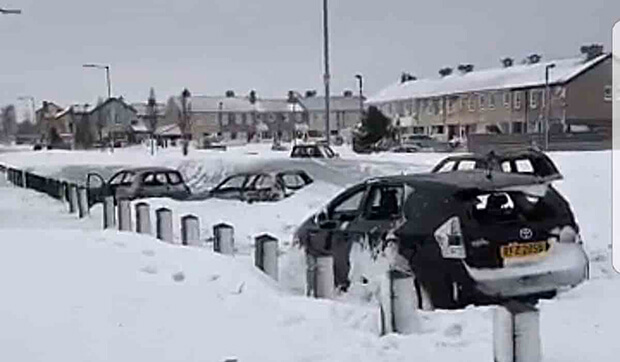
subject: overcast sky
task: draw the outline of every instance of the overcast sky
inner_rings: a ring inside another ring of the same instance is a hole
[[[33,95],[39,103],[43,98],[64,105],[76,102],[92,103],[106,92],[104,71],[80,67],[84,62],[100,62],[112,65],[113,96],[121,95],[132,102],[145,100],[152,85],[161,102],[186,87],[194,94],[223,94],[228,88],[245,95],[251,89],[256,89],[259,96],[285,96],[288,89],[316,89],[322,95],[322,0],[316,0],[39,0],[0,0],[0,8],[22,8],[23,14],[18,16],[0,15],[0,104],[14,103],[19,95]],[[332,94],[356,88],[355,74],[360,71],[365,76],[365,92],[372,93],[397,80],[403,70],[421,77],[436,76],[439,68],[465,62],[473,63],[477,69],[498,66],[500,57],[511,56],[520,59],[533,52],[539,52],[546,59],[579,55],[579,45],[596,42],[603,43],[607,51],[611,49],[613,24],[620,19],[620,0],[569,1],[565,0],[472,1],[454,0],[417,1],[405,0],[330,0],[330,17]]]

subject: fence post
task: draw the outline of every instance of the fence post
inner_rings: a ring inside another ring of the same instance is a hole
[[[69,184],[69,212],[73,214],[77,211],[78,205],[77,185],[73,184]]]
[[[114,198],[113,196],[106,196],[103,201],[103,229],[114,228],[116,225]]]
[[[255,266],[277,281],[278,279],[278,239],[268,234],[262,234],[255,238]]]
[[[542,358],[539,319],[539,310],[534,306],[515,301],[511,301],[503,305],[497,306],[494,311],[493,322],[493,342],[494,360],[498,362],[540,362]]]
[[[79,217],[82,218],[86,217],[90,214],[89,209],[88,200],[88,196],[87,191],[85,187],[80,187],[78,190],[78,205]]]
[[[173,233],[172,210],[162,207],[156,210],[156,234],[157,238],[161,240],[166,242],[173,243]]]
[[[131,217],[130,200],[118,200],[118,231],[132,231],[132,222]]]
[[[383,296],[383,300],[382,304],[384,333],[396,332],[402,334],[410,334],[420,331],[420,321],[417,314],[417,305],[418,299],[415,290],[414,280],[413,276],[397,270],[389,270],[387,274],[387,289]]]
[[[27,188],[27,172],[24,170],[22,170],[21,173],[21,185],[23,188]]]
[[[213,227],[214,241],[214,251],[223,254],[230,255],[234,255],[234,230],[233,226],[225,223],[219,223]]]
[[[186,215],[181,218],[181,230],[182,244],[185,245],[197,246],[200,245],[200,231],[199,220],[197,216],[191,215]]]
[[[140,202],[135,205],[136,223],[136,232],[143,234],[151,234],[150,207],[148,203],[144,202]]]
[[[306,263],[307,271],[306,275],[307,289],[307,295],[316,298],[322,298],[329,299],[333,297],[335,286],[333,256],[314,256],[307,252],[306,253]]]

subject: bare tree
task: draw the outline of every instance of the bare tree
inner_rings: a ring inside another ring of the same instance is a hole
[[[181,113],[178,124],[182,137],[183,156],[188,155],[190,132],[191,132],[191,111],[189,101],[191,94],[189,90],[186,87],[181,94]]]
[[[1,124],[2,122],[3,138],[9,139],[16,134],[17,130],[16,111],[15,106],[12,104],[2,108],[0,112]]]
[[[151,87],[149,97],[147,103],[147,110],[146,115],[148,120],[148,124],[150,133],[151,151],[151,155],[154,155],[155,149],[155,132],[157,127],[158,119],[157,107],[155,93],[153,88]]]
[[[93,139],[91,124],[89,114],[87,111],[88,105],[87,103],[84,107],[83,113],[82,111],[79,119],[76,123],[76,127],[75,136],[76,146],[86,149],[91,148],[94,140]]]

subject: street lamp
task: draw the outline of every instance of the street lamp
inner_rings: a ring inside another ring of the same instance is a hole
[[[359,88],[360,106],[360,118],[363,116],[363,112],[364,108],[363,103],[363,78],[361,74],[356,74],[355,77],[356,78],[358,79]]]
[[[9,15],[18,15],[22,13],[23,12],[19,9],[6,9],[0,8],[0,14]]]
[[[551,102],[549,82],[549,70],[556,67],[556,63],[552,63],[545,66],[545,90],[546,94],[545,95],[547,100],[545,109],[546,113],[545,118],[545,150],[548,151],[549,143],[549,122],[551,105],[550,102]]]
[[[19,99],[17,100],[22,100],[22,101],[26,100],[30,100],[32,109],[32,117],[31,121],[33,124],[37,124],[36,115],[36,110],[35,101],[34,97],[30,96],[21,96],[17,98]]]
[[[110,71],[110,67],[109,65],[91,64],[83,64],[83,68],[88,68],[105,69],[106,73],[108,99],[111,98],[111,88]]]
[[[326,142],[329,147],[330,141],[330,81],[329,58],[329,43],[328,20],[328,0],[323,0],[323,21],[324,43],[324,73],[325,95],[325,105],[326,123],[325,127],[326,131]]]

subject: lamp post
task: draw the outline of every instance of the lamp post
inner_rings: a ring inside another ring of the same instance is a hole
[[[549,82],[549,70],[555,67],[555,63],[552,63],[545,66],[545,89],[546,95],[545,93],[546,98],[545,117],[545,151],[548,151],[549,145],[549,122],[551,105],[550,102],[551,102]]]
[[[111,98],[111,87],[110,70],[110,66],[108,65],[94,64],[83,64],[83,68],[88,68],[105,69],[106,73],[107,91],[108,99]]]
[[[329,42],[328,19],[328,0],[323,0],[323,22],[324,44],[324,74],[325,96],[325,119],[326,123],[325,127],[326,133],[326,140],[328,147],[330,144],[330,81],[329,58]]]
[[[7,15],[18,15],[22,13],[21,9],[6,9],[0,8],[0,14]]]

